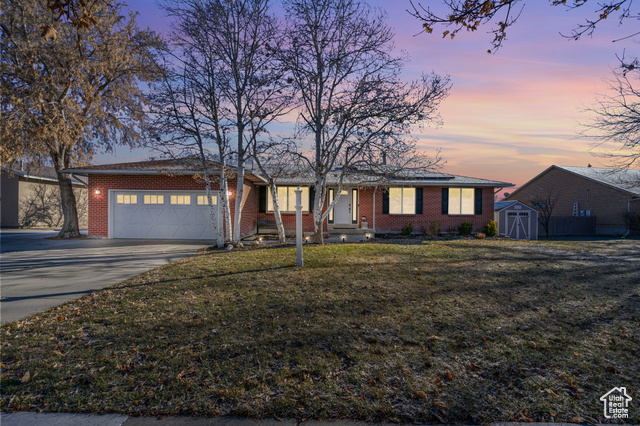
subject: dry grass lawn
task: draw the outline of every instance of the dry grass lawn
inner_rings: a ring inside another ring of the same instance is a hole
[[[640,413],[640,241],[558,242],[521,242],[493,240],[462,240],[421,244],[349,244],[305,247],[305,268],[295,268],[295,248],[286,247],[238,251],[205,251],[32,318],[1,327],[2,354],[0,408],[4,411],[28,410],[155,415],[189,414],[206,416],[239,415],[255,417],[334,418],[412,422],[570,421],[603,422],[600,396],[615,386],[626,386],[633,398],[632,412]]]

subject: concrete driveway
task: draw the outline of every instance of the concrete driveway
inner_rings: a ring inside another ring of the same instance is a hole
[[[58,233],[50,231],[3,230],[0,234],[0,321],[4,323],[19,320],[95,291],[117,283],[146,271],[187,256],[208,245],[208,241],[180,240],[122,240],[94,239],[58,240],[47,239]]]

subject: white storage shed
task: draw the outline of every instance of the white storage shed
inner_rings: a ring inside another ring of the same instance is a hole
[[[498,235],[505,236],[513,239],[522,240],[538,240],[538,214],[537,210],[519,201],[505,201],[494,203],[494,219],[498,225]]]

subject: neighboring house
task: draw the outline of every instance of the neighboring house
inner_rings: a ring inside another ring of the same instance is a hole
[[[60,202],[60,192],[56,173],[54,167],[39,166],[17,162],[13,167],[2,167],[0,173],[0,227],[56,227],[62,225],[63,217]],[[77,206],[80,226],[87,226],[87,183],[85,177],[72,175],[72,179],[74,191],[77,199]]]
[[[554,166],[548,168],[505,198],[505,201],[520,201],[535,208],[535,203],[544,202],[545,198],[557,201],[551,215],[555,217],[584,216],[595,216],[595,233],[601,235],[623,235],[629,231],[629,224],[625,217],[640,215],[640,170],[615,169],[590,167]],[[542,225],[538,230],[543,234]]]
[[[204,184],[196,163],[174,160],[160,160],[92,166],[69,170],[89,177],[89,236],[119,238],[176,238],[213,239]],[[342,194],[325,222],[325,232],[336,233],[356,229],[368,232],[400,232],[407,224],[411,224],[415,233],[425,231],[431,221],[438,220],[443,231],[452,230],[464,221],[472,222],[476,231],[493,219],[495,189],[513,186],[509,183],[417,170],[409,170],[389,176],[354,170],[343,183]],[[245,176],[241,230],[242,236],[248,236],[274,227],[273,202],[265,180],[256,172],[247,172]],[[310,174],[276,179],[282,216],[286,231],[293,234],[295,227],[295,190],[299,185],[303,192],[303,224],[305,233],[313,232],[312,204],[314,179]],[[330,177],[327,204],[336,197],[337,177]],[[232,218],[235,204],[235,180],[232,176],[229,180],[231,213]]]

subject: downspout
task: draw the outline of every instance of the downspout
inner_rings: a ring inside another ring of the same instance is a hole
[[[378,185],[377,184],[374,190],[373,201],[373,229],[375,235],[376,229],[376,194],[378,189]]]

